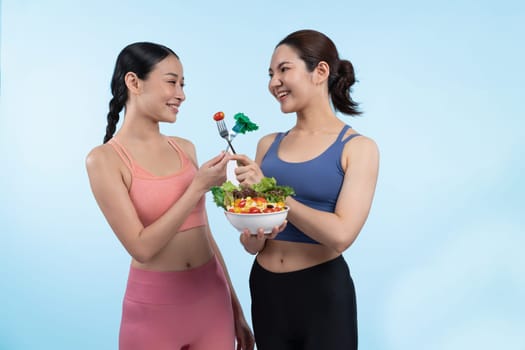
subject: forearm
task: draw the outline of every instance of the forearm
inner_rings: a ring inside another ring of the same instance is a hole
[[[316,241],[340,253],[347,249],[356,239],[366,219],[366,216],[360,219],[361,215],[356,215],[352,217],[342,218],[339,214],[314,209],[303,204],[289,197],[286,202],[290,209],[287,219],[290,222],[300,230]]]
[[[137,247],[133,257],[140,262],[146,262],[159,253],[177,233],[184,222],[200,200],[205,195],[205,191],[192,183],[183,194],[163,215],[150,225],[143,228],[138,234],[134,246]]]

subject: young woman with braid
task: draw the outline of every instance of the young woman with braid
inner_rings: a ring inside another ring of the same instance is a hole
[[[355,81],[353,66],[350,61],[341,59],[332,40],[322,33],[311,30],[302,30],[290,34],[277,45],[271,57],[269,91],[279,102],[282,113],[295,113],[296,125],[286,132],[267,135],[259,141],[254,162],[244,155],[232,155],[241,165],[235,171],[240,184],[248,185],[260,181],[262,176],[275,177],[279,184],[292,186],[297,194],[285,202],[290,208],[287,227],[273,239],[260,233],[256,237],[244,232],[241,236],[241,241],[247,251],[257,255],[250,274],[250,287],[252,299],[252,316],[256,342],[258,350],[283,350],[287,349],[318,350],[357,349],[357,317],[354,285],[342,253],[354,242],[366,221],[373,199],[378,174],[379,154],[374,140],[361,135],[338,117],[335,111],[352,116],[360,113],[350,95],[350,89]]]
[[[237,338],[237,349],[253,349],[253,337],[226,271],[223,260],[209,228],[205,207],[205,194],[211,186],[223,184],[229,155],[224,152],[198,167],[194,145],[184,138],[164,136],[159,130],[159,122],[176,122],[180,106],[185,99],[183,67],[178,57],[171,49],[154,43],[140,42],[125,47],[118,56],[111,83],[112,95],[104,144],[94,148],[87,157],[86,162],[91,188],[98,204],[110,226],[131,257],[131,263],[124,301],[119,340],[120,350],[147,349],[233,350]],[[125,112],[122,126],[114,136],[119,114],[124,108]]]

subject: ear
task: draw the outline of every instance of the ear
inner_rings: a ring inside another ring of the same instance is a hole
[[[328,79],[330,72],[330,68],[327,62],[323,61],[320,61],[314,70],[314,80],[316,84],[321,84],[328,80]]]
[[[138,94],[140,93],[141,85],[141,81],[138,77],[134,72],[129,72],[125,74],[124,80],[126,85],[128,89],[131,94]]]

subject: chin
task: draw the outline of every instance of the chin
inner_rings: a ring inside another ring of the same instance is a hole
[[[174,114],[170,114],[166,116],[167,122],[173,123],[177,120],[178,114],[179,113],[172,113]]]
[[[158,121],[160,122],[168,123],[172,124],[176,122],[177,118],[176,116],[172,116],[174,117],[167,118],[163,118]]]
[[[287,114],[295,112],[295,109],[287,107],[283,105],[281,105],[281,112]]]
[[[281,112],[286,114],[291,113],[293,113],[297,111],[296,107],[294,103],[288,103],[292,101],[285,100],[285,101],[280,102],[280,108]]]

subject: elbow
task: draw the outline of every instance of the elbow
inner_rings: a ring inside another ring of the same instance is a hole
[[[352,244],[354,242],[357,235],[351,235],[350,237],[341,235],[339,239],[335,240],[332,245],[333,249],[339,254],[341,254],[345,252]]]
[[[129,249],[128,252],[134,260],[140,263],[141,264],[145,264],[151,261],[155,255],[145,249],[135,248],[137,249]]]
[[[143,238],[143,230],[141,230],[135,238],[122,242],[127,251],[132,258],[136,261],[141,264],[146,264],[152,261],[159,252],[153,245]]]
[[[151,259],[151,257],[145,255],[135,254],[131,254],[132,258],[136,261],[141,264],[145,264],[149,262]]]
[[[351,244],[345,244],[339,243],[341,244],[335,244],[333,248],[338,254],[343,254],[350,245]]]

